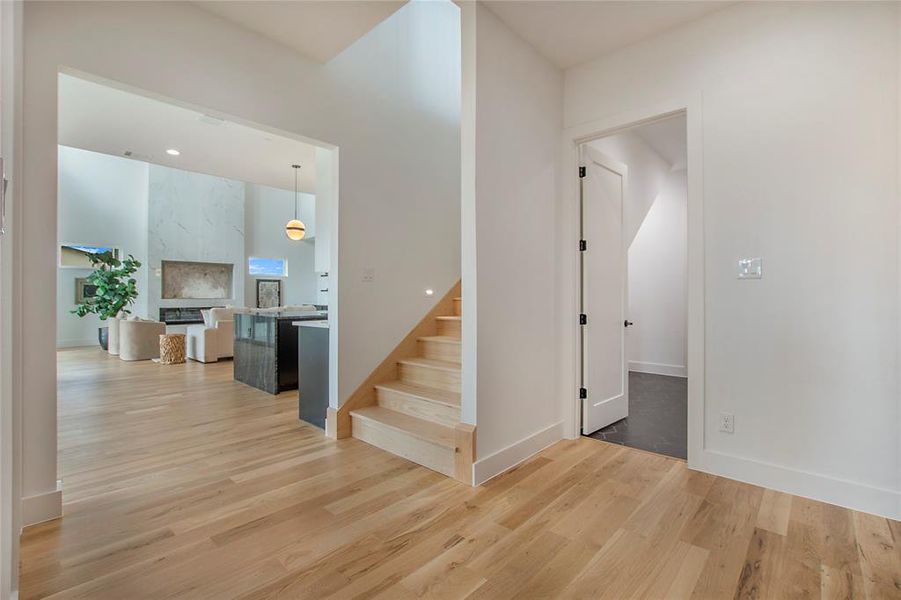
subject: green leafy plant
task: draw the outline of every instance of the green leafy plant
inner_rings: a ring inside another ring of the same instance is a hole
[[[80,317],[90,314],[97,314],[102,321],[122,313],[130,314],[129,306],[134,303],[138,295],[136,281],[132,276],[142,264],[131,255],[123,260],[119,259],[110,251],[90,255],[91,263],[95,270],[87,277],[87,282],[96,287],[95,295],[86,300],[70,312]]]

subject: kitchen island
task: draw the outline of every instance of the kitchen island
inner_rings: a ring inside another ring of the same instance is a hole
[[[272,394],[298,388],[298,342],[297,327],[291,323],[309,320],[321,320],[327,318],[327,313],[322,311],[288,311],[280,312],[247,311],[234,313],[234,379]]]

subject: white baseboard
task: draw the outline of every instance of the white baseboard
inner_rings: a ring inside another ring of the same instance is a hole
[[[57,343],[57,349],[90,346],[95,346],[99,348],[99,343],[96,337],[92,338],[84,339],[58,340]]]
[[[21,498],[21,519],[23,527],[62,517],[62,482],[58,481],[56,490]]]
[[[496,452],[478,460],[473,465],[473,476],[475,485],[479,485],[504,472],[524,461],[538,452],[562,439],[564,435],[563,421],[560,421]]]
[[[628,366],[630,371],[652,374],[654,374],[687,378],[687,367],[685,366],[664,364],[648,362],[633,361],[629,361]]]
[[[692,461],[689,467],[708,473],[783,492],[897,520],[901,519],[901,491],[871,486],[867,484],[836,478],[783,466],[740,457],[709,449],[703,451],[702,461]]]

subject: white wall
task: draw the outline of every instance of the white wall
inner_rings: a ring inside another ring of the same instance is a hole
[[[635,325],[627,329],[626,345],[630,371],[687,377],[686,345],[687,309],[687,178],[685,169],[668,173],[629,248],[628,255],[628,318]],[[630,165],[629,176],[634,174]]]
[[[700,140],[704,168],[697,197],[703,196],[704,350],[703,449],[694,466],[748,481],[883,514],[899,516],[898,255],[898,23],[895,3],[746,3],[731,8],[566,72],[565,123],[569,126],[610,119],[682,97],[703,98],[702,116],[689,114],[689,140]],[[764,273],[761,281],[736,280],[737,259],[763,256]],[[717,431],[720,411],[734,412],[735,434]],[[570,351],[564,337],[560,351]]]
[[[185,3],[29,2],[24,8],[24,147],[22,220],[23,256],[28,257],[21,288],[25,299],[20,320],[28,334],[21,350],[23,363],[45,365],[39,372],[25,374],[21,391],[25,401],[23,495],[55,494],[56,467],[55,430],[56,397],[53,356],[55,343],[55,294],[45,293],[55,285],[55,240],[45,230],[56,219],[56,87],[59,68],[78,70],[200,107],[208,112],[311,137],[340,146],[340,197],[333,206],[333,241],[347,240],[332,256],[330,317],[337,374],[333,400],[342,401],[428,311],[433,301],[421,293],[424,289],[448,290],[460,277],[459,213],[460,207],[460,77],[459,8],[448,2],[414,2],[405,6],[326,65],[316,64],[269,40]],[[375,282],[362,283],[362,272],[369,267],[375,270]]]
[[[628,166],[628,174],[624,184],[624,225],[629,242],[628,263],[628,319],[636,324],[627,330],[626,344],[630,370],[668,375],[686,376],[687,276],[687,180],[685,171],[673,173],[671,165],[633,130],[593,140],[589,146]]]
[[[475,263],[466,267],[475,271],[476,293],[474,300],[469,289],[464,289],[466,319],[474,312],[478,323],[475,392],[478,460],[474,468],[477,482],[493,476],[561,436],[559,403],[556,397],[555,300],[554,213],[559,136],[562,124],[562,73],[508,28],[483,5],[477,5],[473,20],[475,27],[475,172],[474,179]],[[464,415],[472,408],[464,406]]]
[[[316,239],[304,239],[299,242],[289,240],[283,232],[285,224],[294,214],[294,192],[254,184],[247,184],[245,212],[245,257],[282,258],[288,261],[288,277],[282,280],[282,305],[317,304],[318,275],[314,273],[314,256]],[[245,302],[247,306],[256,306],[256,277],[248,274],[246,260],[243,266],[245,274]],[[311,206],[315,199],[313,195],[300,193],[301,201]],[[301,218],[311,234],[313,221],[301,214]],[[262,279],[273,279],[268,276],[261,276]]]
[[[133,314],[145,316],[147,311],[148,163],[130,160],[63,146],[59,146],[58,214],[57,235],[59,242],[120,248],[122,258],[131,254],[144,265],[134,274],[138,282],[138,298],[131,308]],[[57,274],[56,295],[57,345],[63,347],[97,345],[97,328],[106,325],[95,314],[80,318],[70,313],[75,307],[75,279],[86,277],[92,269],[54,269]]]
[[[624,225],[626,232],[626,238],[630,244],[634,239],[657,195],[664,186],[671,166],[634,132],[628,131],[592,141],[589,145],[610,157],[629,166],[629,175],[624,184]]]

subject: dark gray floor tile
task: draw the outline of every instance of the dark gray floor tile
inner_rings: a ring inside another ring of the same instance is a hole
[[[593,438],[684,459],[687,459],[687,379],[676,377],[629,372],[629,416],[590,435]]]

